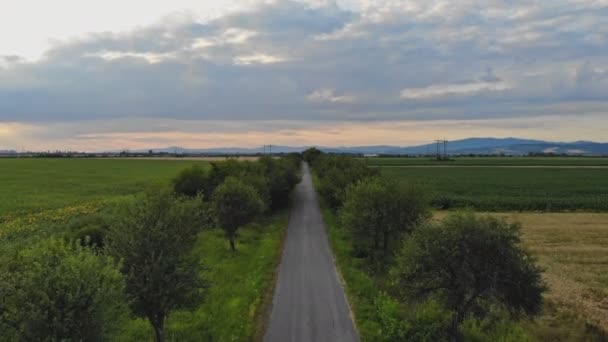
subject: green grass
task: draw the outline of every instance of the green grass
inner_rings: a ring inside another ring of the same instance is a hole
[[[504,168],[488,167],[446,168],[432,167],[400,168],[382,167],[383,174],[422,185],[429,190],[433,205],[438,208],[457,208],[470,207],[480,210],[490,211],[521,210],[550,211],[582,210],[593,211],[608,211],[608,169],[574,168]]]
[[[377,158],[366,158],[370,165],[379,166],[480,166],[608,166],[608,158],[596,157],[453,157],[451,161],[447,161],[441,162],[429,157],[415,157],[411,158],[397,157],[381,157]]]
[[[72,223],[97,215],[111,221],[119,212],[120,207],[132,201],[139,192],[153,184],[167,184],[183,169],[195,163],[209,165],[203,161],[90,159],[0,159],[0,256],[9,255],[11,250],[24,248],[38,241],[54,236],[70,236]],[[236,254],[231,252],[221,229],[207,229],[200,233],[193,253],[201,262],[200,272],[209,283],[203,300],[194,311],[176,311],[169,316],[166,326],[167,341],[247,341],[259,339],[263,325],[264,309],[271,299],[275,270],[280,258],[280,246],[283,234],[287,226],[288,211],[283,211],[240,230]],[[140,319],[129,319],[113,341],[152,341],[153,333],[147,321]]]
[[[339,272],[343,280],[350,307],[354,314],[356,325],[361,341],[378,341],[382,340],[382,334],[381,327],[379,323],[376,301],[380,299],[381,293],[375,283],[374,279],[363,270],[362,259],[353,258],[353,243],[352,238],[349,232],[338,224],[335,215],[329,209],[323,208],[323,216],[328,232],[329,239]]]
[[[264,307],[271,299],[275,270],[280,258],[280,248],[282,237],[287,226],[287,212],[283,212],[261,222],[243,228],[237,241],[237,252],[232,254],[222,231],[217,229],[203,231],[199,236],[194,252],[201,261],[201,273],[210,283],[203,302],[193,311],[177,311],[168,318],[166,329],[166,337],[168,341],[247,341],[260,339],[263,326]],[[153,333],[147,321],[135,319],[126,323],[125,330],[116,340],[121,341],[152,341]]]
[[[14,158],[6,159],[0,158],[0,220],[5,215],[10,214],[17,215],[21,213],[54,209],[76,204],[132,194],[140,191],[148,185],[156,183],[166,184],[181,170],[196,163],[209,165],[205,162],[172,160],[135,160],[113,159],[64,159]]]

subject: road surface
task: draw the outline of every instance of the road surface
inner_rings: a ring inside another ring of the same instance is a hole
[[[290,216],[288,229],[276,284],[271,315],[264,338],[265,342],[346,342],[359,340],[353,324],[343,288],[338,279],[331,250],[329,246],[326,230],[312,183],[308,166],[304,163],[302,171],[302,181],[295,189],[293,206]]]

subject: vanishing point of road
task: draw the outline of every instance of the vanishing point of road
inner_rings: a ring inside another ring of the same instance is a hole
[[[302,182],[296,186],[282,258],[280,263],[273,301],[273,306],[264,339],[265,342],[347,342],[359,340],[351,316],[343,288],[338,278],[317,198],[313,186],[308,166],[304,163],[302,171]]]

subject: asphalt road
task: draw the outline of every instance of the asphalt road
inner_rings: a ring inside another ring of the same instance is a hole
[[[290,215],[289,224],[273,300],[273,308],[264,339],[269,342],[343,342],[359,340],[352,321],[343,288],[338,279],[325,227],[312,183],[308,166],[303,164],[302,181],[295,189],[293,207]]]

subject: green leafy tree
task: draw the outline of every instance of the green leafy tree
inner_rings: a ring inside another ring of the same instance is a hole
[[[213,197],[213,206],[217,221],[224,231],[230,243],[231,250],[235,252],[235,239],[239,228],[249,223],[258,215],[263,211],[264,204],[254,187],[235,177],[228,177],[215,191]]]
[[[289,202],[289,197],[293,188],[300,180],[298,175],[299,161],[290,157],[286,157],[277,159],[268,157],[261,157],[258,161],[262,166],[267,182],[270,209],[274,210],[286,207]]]
[[[207,172],[199,165],[193,165],[192,167],[182,170],[179,174],[173,181],[174,191],[179,194],[191,197],[194,197],[202,193],[207,197],[210,195],[204,191],[208,188],[209,181]]]
[[[484,318],[491,313],[491,309],[497,305],[504,308],[514,316],[524,313],[531,315],[538,313],[542,303],[542,295],[546,288],[541,278],[541,271],[529,253],[521,246],[520,233],[520,226],[492,217],[478,217],[470,213],[450,215],[444,222],[429,224],[416,230],[405,242],[403,248],[398,255],[392,276],[396,291],[404,297],[415,300],[425,299],[430,297],[440,300],[453,315],[448,329],[452,340],[460,339],[458,327],[468,317]]]
[[[172,310],[192,307],[200,302],[204,282],[199,276],[199,262],[189,257],[201,225],[199,215],[202,202],[200,199],[174,198],[171,192],[162,190],[148,193],[130,208],[124,219],[109,231],[106,248],[108,253],[122,259],[121,271],[126,279],[126,291],[132,312],[136,315],[148,319],[154,329],[157,341],[164,341],[164,323],[167,316]]]
[[[323,153],[323,152],[318,149],[314,147],[310,147],[312,148],[309,148],[303,152],[302,151],[302,156],[305,161],[312,166],[315,162]]]
[[[379,171],[369,167],[364,161],[349,157],[322,155],[315,160],[314,171],[320,183],[318,189],[319,193],[330,207],[335,210],[341,207],[344,200],[345,190],[350,186],[368,178],[374,177],[379,175]]]
[[[352,231],[356,252],[360,255],[368,257],[373,261],[382,263],[391,257],[403,234],[411,232],[416,225],[430,216],[429,205],[423,190],[419,187],[403,183],[392,179],[381,177],[367,179],[348,188],[346,192],[344,205],[341,211],[342,223]]]
[[[96,254],[94,250],[74,242],[68,243],[59,239],[50,239],[10,256],[6,256],[0,266],[0,339],[6,341],[88,341],[109,340],[112,332],[127,312],[123,295],[124,281],[114,260],[110,257]]]

